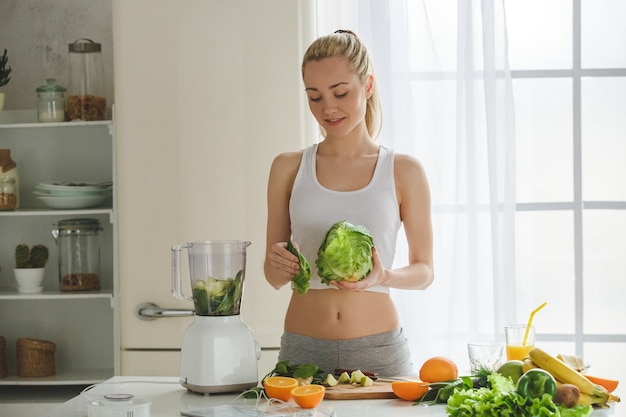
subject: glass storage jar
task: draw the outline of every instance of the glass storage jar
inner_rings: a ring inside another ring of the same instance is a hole
[[[65,88],[57,84],[55,79],[50,78],[46,80],[46,84],[37,88],[38,103],[37,107],[38,113],[38,118],[39,122],[63,122],[65,119],[65,109],[64,96]]]
[[[82,291],[99,290],[101,286],[100,271],[100,245],[98,232],[102,230],[99,220],[90,218],[65,219],[58,222],[52,232],[58,247],[59,261],[60,291]]]
[[[101,53],[101,44],[96,43],[89,39],[79,39],[69,45],[69,81],[67,87],[67,93],[65,110],[67,121],[73,121],[77,120],[88,121],[104,120],[106,115],[106,102],[104,76],[104,72]]]
[[[10,149],[0,149],[0,179],[13,179],[14,181],[15,207],[13,209],[19,208],[20,199],[19,192],[19,187],[20,185],[18,171],[16,162],[11,158],[11,153]]]
[[[15,210],[17,204],[16,185],[15,178],[10,178],[0,178],[0,211],[6,211]]]

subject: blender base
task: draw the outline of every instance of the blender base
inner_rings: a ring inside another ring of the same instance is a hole
[[[182,386],[186,388],[188,391],[199,394],[218,394],[225,393],[240,392],[256,387],[258,382],[256,381],[245,383],[230,385],[206,386],[202,386],[191,384],[187,382],[181,380],[180,382]]]
[[[193,321],[185,331],[181,348],[180,379],[181,385],[191,391],[199,393],[223,393],[241,391],[257,386],[258,382],[258,371],[257,362],[260,357],[261,352],[259,344],[254,339],[251,331],[243,322],[240,315],[234,316],[195,316]]]

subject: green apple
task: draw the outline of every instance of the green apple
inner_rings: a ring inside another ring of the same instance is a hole
[[[361,384],[362,379],[365,377],[365,376],[361,370],[356,370],[351,373],[351,377],[350,382],[353,384]]]
[[[338,384],[338,380],[335,378],[333,374],[329,373],[328,375],[327,373],[326,384],[330,387],[332,387]]]
[[[348,372],[344,371],[340,376],[338,380],[339,383],[350,383],[351,379],[350,374],[349,376]]]
[[[370,377],[366,376],[364,376],[361,380],[361,381],[360,385],[364,387],[368,387],[373,385],[373,381]]]
[[[519,360],[509,360],[499,367],[497,371],[501,375],[510,377],[515,384],[523,373],[522,366],[523,362]]]

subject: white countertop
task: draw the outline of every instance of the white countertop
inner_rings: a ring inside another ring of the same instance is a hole
[[[46,413],[43,417],[88,417],[87,406],[91,401],[101,399],[104,394],[132,394],[136,399],[150,401],[150,417],[169,417],[180,416],[181,411],[199,410],[222,405],[234,404],[243,407],[242,417],[254,415],[254,401],[237,399],[238,394],[220,394],[204,395],[189,392],[179,384],[178,377],[115,377],[93,388]],[[425,416],[442,417],[447,416],[444,405],[424,406],[397,399],[384,399],[380,400],[323,400],[316,410],[304,410],[297,408],[280,412],[260,415],[274,415],[306,417],[408,417]],[[594,410],[594,416],[610,416],[615,414],[612,406],[610,410]],[[280,411],[270,407],[263,401],[257,406],[262,412]]]

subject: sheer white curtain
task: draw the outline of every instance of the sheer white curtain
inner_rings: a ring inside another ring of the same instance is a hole
[[[383,130],[380,143],[417,157],[426,168],[431,186],[435,245],[435,283],[425,291],[393,291],[417,368],[430,356],[443,355],[455,359],[462,371],[468,368],[466,342],[473,340],[503,340],[503,325],[515,321],[515,259],[514,254],[515,150],[513,98],[508,63],[504,0],[430,0],[317,0],[317,35],[326,34],[340,28],[354,30],[365,42],[372,56],[383,102]],[[399,238],[396,266],[406,263],[406,246],[402,233]]]

